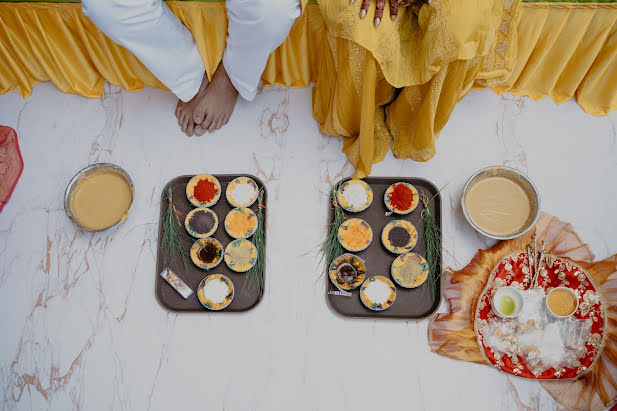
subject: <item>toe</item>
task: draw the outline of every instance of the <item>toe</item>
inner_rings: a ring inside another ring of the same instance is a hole
[[[195,135],[199,136],[203,136],[205,134],[206,130],[200,125],[196,125],[194,129]]]
[[[205,119],[203,123],[200,125],[206,130],[210,130],[210,127],[214,119],[214,117],[212,114],[208,114]]]
[[[181,123],[181,128],[183,132],[186,132],[188,127],[190,117],[185,114],[183,114],[181,118],[182,124]]]
[[[202,124],[205,120],[207,116],[206,109],[205,99],[203,97],[198,103],[193,111],[193,119],[196,124]]]
[[[213,119],[208,128],[208,131],[212,132],[216,130],[216,127],[218,119]]]
[[[186,135],[190,137],[193,136],[194,132],[194,129],[195,123],[189,120],[186,132]]]
[[[225,115],[220,115],[222,116],[218,119],[216,127],[217,130],[221,128],[224,124]]]

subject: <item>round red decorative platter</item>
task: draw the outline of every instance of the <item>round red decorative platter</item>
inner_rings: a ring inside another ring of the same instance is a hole
[[[576,353],[578,357],[569,363],[567,367],[556,369],[550,368],[537,375],[532,373],[519,354],[508,354],[492,350],[486,343],[485,338],[490,324],[494,321],[503,321],[492,312],[491,299],[494,292],[502,286],[511,286],[521,290],[530,289],[532,274],[527,253],[522,251],[504,257],[492,271],[486,286],[479,297],[475,314],[474,328],[481,351],[486,361],[501,370],[520,377],[547,380],[557,380],[577,378],[591,369],[601,352],[606,336],[606,314],[604,305],[589,274],[580,266],[568,259],[548,254],[545,257],[545,264],[538,274],[537,286],[546,292],[555,287],[563,286],[574,290],[578,298],[579,306],[571,318],[585,320],[591,324],[588,336],[584,344],[577,349]]]

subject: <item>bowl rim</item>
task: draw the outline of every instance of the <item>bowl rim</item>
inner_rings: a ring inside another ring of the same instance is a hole
[[[575,291],[568,287],[562,286],[552,288],[548,293],[546,293],[544,302],[546,308],[550,315],[554,316],[556,318],[562,319],[569,318],[575,314],[579,307],[579,302],[578,297],[575,292]],[[559,289],[562,289],[566,291],[571,295],[572,295],[576,303],[575,308],[570,314],[563,316],[557,314],[553,312],[550,308],[548,304],[548,298],[550,294],[554,291]]]
[[[81,229],[91,232],[99,232],[111,229],[119,225],[124,222],[130,213],[134,202],[135,193],[135,189],[133,181],[129,174],[121,167],[112,163],[100,162],[102,163],[97,163],[91,164],[79,170],[71,179],[67,185],[64,194],[64,206],[65,212],[71,221]],[[89,173],[97,169],[111,169],[117,171],[125,177],[131,188],[132,194],[131,199],[131,203],[126,213],[126,218],[122,219],[115,224],[109,227],[101,229],[91,229],[83,226],[72,213],[70,206],[72,193],[79,179]]]
[[[478,232],[490,238],[498,240],[507,240],[517,238],[531,230],[536,225],[541,213],[541,198],[537,187],[527,175],[518,170],[508,166],[498,165],[485,167],[477,171],[471,176],[467,180],[463,188],[461,196],[461,204],[464,216],[470,225]],[[534,218],[522,229],[518,232],[507,236],[503,236],[492,234],[484,230],[475,224],[468,214],[465,203],[466,194],[472,182],[481,174],[494,169],[503,169],[508,170],[516,174],[528,183],[531,187],[537,200],[537,209]]]

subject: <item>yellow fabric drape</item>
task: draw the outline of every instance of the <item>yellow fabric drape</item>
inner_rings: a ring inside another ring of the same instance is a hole
[[[491,271],[502,258],[511,253],[524,250],[531,241],[531,235],[535,232],[538,240],[545,240],[548,253],[569,258],[585,268],[592,277],[606,306],[607,318],[607,337],[603,351],[590,372],[575,380],[553,381],[542,381],[542,385],[559,403],[575,410],[601,410],[617,401],[617,380],[614,376],[617,369],[617,254],[599,262],[592,263],[594,257],[588,246],[582,242],[570,224],[566,224],[547,214],[542,214],[533,231],[516,239],[499,242],[490,249],[479,251],[468,265],[459,271],[446,273],[443,292],[444,297],[450,304],[449,313],[439,314],[430,321],[428,331],[429,344],[432,351],[444,356],[459,360],[485,364],[476,337],[473,324],[477,301],[488,280]]]
[[[519,23],[517,41],[517,59],[511,74],[505,83],[492,88],[495,92],[502,94],[508,92],[518,95],[525,95],[537,100],[549,96],[558,104],[574,97],[580,106],[587,112],[594,115],[605,115],[617,109],[617,4],[524,3],[524,11]]]
[[[344,152],[357,169],[356,177],[368,175],[374,162],[381,161],[391,146],[397,157],[426,161],[435,154],[435,140],[446,123],[456,104],[473,87],[491,87],[497,93],[510,92],[538,99],[550,95],[557,103],[575,97],[583,109],[599,116],[617,108],[617,4],[529,3],[519,4],[518,0],[435,0],[429,5],[403,10],[395,23],[386,16],[377,30],[372,25],[373,4],[366,19],[357,18],[359,1],[352,7],[347,0],[331,0],[307,5],[285,41],[270,57],[262,78],[265,86],[276,84],[303,88],[314,82],[313,113],[325,134],[345,137]],[[81,12],[79,3],[0,3],[0,94],[16,88],[26,98],[36,82],[50,80],[62,91],[92,97],[100,97],[105,80],[135,92],[146,86],[165,88],[133,55],[107,38]],[[210,77],[217,66],[225,48],[226,16],[225,3],[170,1],[169,6],[193,32]]]

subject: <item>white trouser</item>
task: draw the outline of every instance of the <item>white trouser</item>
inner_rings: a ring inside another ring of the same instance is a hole
[[[130,51],[164,84],[182,101],[187,102],[197,94],[205,71],[196,43],[191,33],[161,0],[82,0],[82,10],[108,37]],[[284,41],[293,23],[300,15],[300,0],[227,0],[228,27],[227,44],[223,59],[226,70],[234,86],[243,98],[250,100],[254,98],[269,55]]]

